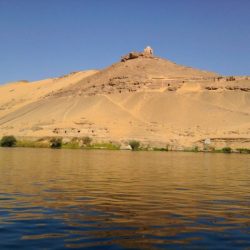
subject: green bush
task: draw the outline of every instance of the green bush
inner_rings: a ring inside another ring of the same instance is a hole
[[[3,136],[3,138],[1,140],[1,146],[4,147],[12,147],[16,145],[17,141],[15,137],[11,135],[9,136]]]
[[[92,140],[93,139],[87,136],[86,136],[82,138],[82,141],[84,145],[89,146],[91,144]]]
[[[154,146],[153,151],[168,151],[168,148],[161,148],[155,147]]]
[[[224,147],[223,149],[222,147],[222,152],[225,153],[231,153],[232,151],[233,150],[229,147]]]
[[[237,148],[237,151],[240,153],[250,154],[250,149],[246,148]]]
[[[133,151],[139,150],[140,144],[140,142],[135,140],[131,140],[130,142],[129,140],[129,145],[130,145]]]
[[[62,146],[62,138],[52,138],[50,141],[50,147],[53,148],[61,148]]]

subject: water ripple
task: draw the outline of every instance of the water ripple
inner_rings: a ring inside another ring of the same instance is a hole
[[[246,249],[250,247],[250,172],[248,155],[228,155],[147,152],[143,153],[69,150],[25,149],[0,150],[0,232],[1,236],[0,249],[68,249],[72,248],[85,249]]]

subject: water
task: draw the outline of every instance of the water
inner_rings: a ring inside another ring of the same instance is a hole
[[[5,149],[1,148],[0,156],[0,249],[130,249],[250,249],[250,156],[237,154],[226,155],[220,154],[155,152],[86,151],[78,150],[22,149]]]

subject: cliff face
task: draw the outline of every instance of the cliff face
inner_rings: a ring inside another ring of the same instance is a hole
[[[44,80],[34,83],[27,82],[8,84],[0,87],[0,135],[11,134],[18,136],[22,136],[38,138],[48,136],[74,137],[89,136],[98,141],[106,141],[111,140],[119,142],[124,142],[131,139],[136,139],[152,145],[169,145],[174,148],[197,145],[201,146],[208,137],[211,143],[215,145],[242,147],[250,147],[250,77],[222,77],[215,73],[203,71],[175,64],[167,60],[150,55],[123,60],[100,71],[78,72],[61,78]]]

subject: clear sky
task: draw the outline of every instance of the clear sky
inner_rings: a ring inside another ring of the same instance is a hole
[[[0,0],[0,83],[24,79],[33,80],[59,76],[74,71],[89,69],[99,69],[107,66],[119,60],[121,55],[134,50],[141,50],[147,45],[152,46],[156,55],[166,58],[180,64],[217,72],[226,75],[250,75],[250,0]]]

